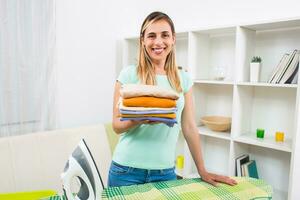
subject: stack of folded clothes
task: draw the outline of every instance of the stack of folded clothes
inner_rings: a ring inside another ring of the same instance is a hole
[[[180,97],[177,93],[172,90],[168,90],[164,88],[154,85],[123,84],[121,90],[121,99],[119,105],[121,121],[130,120],[142,121],[143,120],[148,120],[152,122],[161,122],[171,127],[177,122],[176,117],[176,110],[177,112],[176,104],[176,100]]]

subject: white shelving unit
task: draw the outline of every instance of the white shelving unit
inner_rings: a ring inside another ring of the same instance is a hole
[[[298,106],[300,100],[299,91],[299,84],[267,84],[268,79],[284,53],[300,48],[300,19],[294,19],[239,25],[227,27],[203,28],[196,30],[178,33],[176,44],[177,64],[187,69],[194,80],[195,120],[199,127],[199,132],[201,139],[202,149],[206,167],[209,171],[231,176],[235,176],[235,158],[242,154],[246,153],[250,155],[250,159],[256,159],[259,176],[273,186],[274,192],[273,199],[293,199],[300,196],[296,188],[297,179],[293,174],[299,174],[298,167],[299,159],[295,157],[296,151],[300,144],[299,135],[300,126],[298,124],[300,112]],[[232,125],[230,132],[213,132],[200,123],[200,118],[207,115],[219,115],[232,117]],[[183,177],[199,177],[186,144],[181,135],[176,153],[185,155],[185,167],[183,173]],[[123,65],[136,64],[138,48],[138,37],[125,39],[123,51]],[[251,57],[256,55],[262,57],[262,69],[259,83],[249,83],[250,72],[249,68]],[[282,143],[275,142],[275,131],[284,131],[286,140]],[[223,81],[215,80],[217,67],[222,67],[226,77]],[[256,128],[263,128],[265,132],[265,139],[256,138]]]

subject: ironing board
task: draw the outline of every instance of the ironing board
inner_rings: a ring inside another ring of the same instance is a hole
[[[237,185],[231,186],[224,184],[220,184],[217,188],[203,181],[199,178],[187,179],[183,179],[171,181],[149,183],[140,185],[136,185],[119,187],[113,187],[107,188],[102,191],[102,200],[144,200],[142,199],[151,200],[199,200],[267,200],[272,199],[272,187],[262,180],[246,177],[233,177],[238,183]],[[58,196],[54,196],[48,199],[51,200],[60,200],[65,199]]]

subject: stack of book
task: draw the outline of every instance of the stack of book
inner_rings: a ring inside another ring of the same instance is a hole
[[[293,84],[297,83],[298,76],[299,60],[300,51],[296,49],[291,53],[285,53],[278,64],[277,67],[275,67],[270,78],[269,77],[268,83],[287,84]]]
[[[256,161],[254,160],[250,160],[249,156],[247,153],[236,158],[236,176],[245,176],[255,178],[259,178],[257,170]]]

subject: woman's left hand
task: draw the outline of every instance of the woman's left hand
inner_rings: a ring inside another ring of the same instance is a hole
[[[237,182],[233,179],[229,178],[231,177],[219,175],[211,173],[204,171],[206,172],[201,172],[200,175],[202,180],[208,183],[209,183],[214,186],[218,186],[218,183],[223,183],[233,186],[237,184]]]

